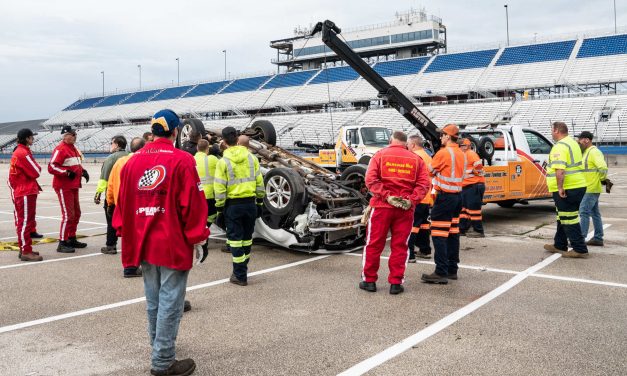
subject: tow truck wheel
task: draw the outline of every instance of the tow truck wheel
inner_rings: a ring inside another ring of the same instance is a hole
[[[368,166],[363,164],[356,164],[350,166],[344,170],[341,174],[340,178],[342,182],[348,182],[347,186],[356,190],[360,192],[364,197],[368,197],[368,190],[365,184],[365,178]]]
[[[205,139],[207,132],[204,125],[200,119],[191,118],[183,120],[183,125],[179,128],[179,132],[176,141],[176,147],[181,148],[184,143],[190,139],[190,135],[192,131],[200,132],[201,137]]]
[[[272,123],[266,120],[258,120],[254,121],[250,128],[255,132],[255,136],[252,136],[253,139],[257,139],[273,146],[277,145],[276,144],[276,131]]]
[[[471,144],[470,147],[471,150],[477,153],[479,148],[477,140],[472,136],[470,135],[466,135],[463,137],[469,139]]]
[[[492,156],[493,156],[495,151],[495,147],[494,143],[490,137],[484,136],[479,140],[479,144],[478,153],[482,158],[489,160],[491,160]]]
[[[274,168],[267,172],[264,177],[266,195],[264,199],[264,204],[266,208],[272,215],[279,216],[293,216],[303,213],[305,206],[305,185],[303,179],[298,173],[291,169],[287,168]]]

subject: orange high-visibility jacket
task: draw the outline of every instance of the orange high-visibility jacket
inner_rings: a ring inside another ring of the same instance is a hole
[[[466,163],[466,155],[460,149],[458,144],[454,143],[450,143],[445,147],[440,149],[433,158],[429,169],[430,173],[433,178],[433,184],[435,189],[440,192],[459,193],[462,189],[462,185]]]
[[[431,165],[432,159],[427,153],[424,149],[421,149],[414,152],[422,159],[426,166],[430,166]],[[420,203],[423,204],[433,205],[433,197],[431,193],[432,187],[430,183],[428,193]]]
[[[484,173],[482,161],[478,154],[472,150],[468,150],[465,152],[467,159],[465,170],[465,175],[462,184],[463,187],[474,184],[479,183],[485,183]]]

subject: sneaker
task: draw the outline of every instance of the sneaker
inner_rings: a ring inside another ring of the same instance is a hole
[[[34,253],[29,253],[25,254],[21,254],[20,259],[22,261],[30,261],[35,262],[44,260],[43,259],[43,257],[39,255],[35,255]]]
[[[151,369],[150,374],[156,376],[184,376],[191,375],[194,371],[196,367],[195,362],[191,359],[185,359],[180,361],[176,360],[165,370],[159,370]]]
[[[545,244],[544,247],[545,250],[551,253],[562,253],[568,251],[556,248],[553,244]]]
[[[33,239],[39,239],[44,237],[43,235],[36,232],[32,232],[31,234],[30,232],[30,237]]]
[[[187,312],[191,310],[192,309],[191,302],[187,300],[185,300],[184,303],[184,307],[183,312]]]
[[[465,234],[469,238],[485,238],[485,234],[481,232],[472,231]]]
[[[392,284],[390,287],[389,293],[393,295],[399,294],[403,292],[404,291],[404,287],[400,284]]]
[[[75,248],[83,248],[87,247],[87,244],[82,242],[77,241],[76,237],[71,237],[69,240],[69,245]]]
[[[128,268],[124,268],[123,276],[125,278],[142,277],[142,272],[141,268],[137,267],[126,267]]]
[[[375,292],[377,291],[376,284],[375,282],[369,282],[361,281],[359,284],[359,288],[366,291],[371,292]]]
[[[247,281],[242,281],[237,278],[233,273],[230,277],[229,281],[234,284],[241,286],[247,286]]]
[[[416,258],[414,257],[415,258],[410,258],[408,259],[408,263],[416,263]]]
[[[574,251],[568,251],[563,253],[562,252],[562,257],[569,258],[588,258],[589,254],[588,252],[582,253]]]
[[[427,283],[441,284],[445,284],[449,283],[447,277],[438,275],[435,272],[431,274],[422,274],[421,280]]]
[[[64,241],[59,241],[58,247],[57,248],[57,252],[62,253],[73,253],[76,251],[75,250],[68,242]]]
[[[415,255],[418,257],[424,259],[429,259],[431,258],[431,254],[423,253],[420,252]]]
[[[447,277],[447,279],[454,280],[458,280],[458,278],[457,274],[448,274]]]
[[[106,246],[101,248],[101,253],[106,254],[113,255],[117,254],[117,250],[115,246]]]
[[[592,239],[587,242],[586,241],[586,245],[593,246],[604,246],[604,242],[601,240]]]

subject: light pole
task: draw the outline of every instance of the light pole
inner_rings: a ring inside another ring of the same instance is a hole
[[[180,60],[177,56],[176,60],[177,62],[177,86],[180,86]]]
[[[224,54],[224,69],[225,75],[224,79],[227,80],[227,53],[226,49],[222,51]]]
[[[506,13],[506,22],[507,40],[507,46],[509,46],[509,28],[508,11],[508,4],[504,5],[504,6]]]
[[[142,86],[141,81],[141,77],[142,69],[141,64],[138,64],[137,67],[138,67],[139,75],[139,89],[140,91]]]
[[[102,71],[101,70],[102,80],[102,95],[104,98],[105,88],[105,78],[104,73],[106,72]]]
[[[615,34],[617,34],[617,28],[616,11],[616,0],[614,0],[613,5],[614,3],[614,18],[615,30]]]

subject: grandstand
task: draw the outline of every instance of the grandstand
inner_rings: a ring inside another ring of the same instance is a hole
[[[618,144],[627,141],[627,96],[621,90],[627,82],[627,33],[595,33],[515,45],[413,57],[368,61],[377,72],[411,98],[439,126],[451,121],[462,124],[507,123],[534,127],[548,136],[548,127],[551,121],[564,120],[577,131],[592,130],[601,143]],[[332,142],[339,127],[346,122],[388,126],[407,130],[409,124],[377,96],[377,92],[350,67],[329,65],[315,69],[239,77],[232,79],[137,91],[122,92],[80,98],[43,123],[53,134],[41,133],[33,149],[44,152],[58,141],[58,129],[67,123],[80,127],[78,146],[89,153],[107,151],[111,135],[117,134],[142,134],[152,113],[162,108],[171,108],[182,116],[202,118],[207,126],[216,127],[231,125],[241,128],[250,124],[254,118],[263,117],[275,124],[281,146],[292,147],[295,140],[314,142]]]

